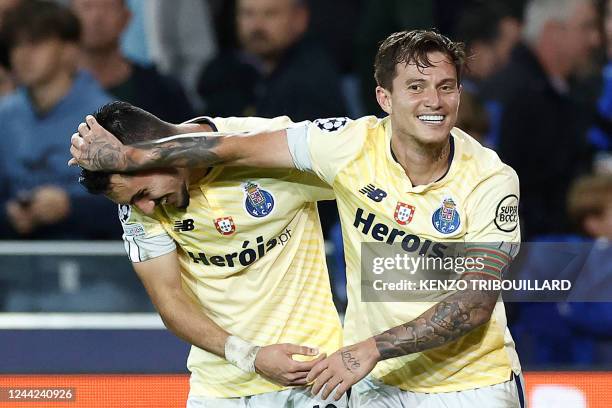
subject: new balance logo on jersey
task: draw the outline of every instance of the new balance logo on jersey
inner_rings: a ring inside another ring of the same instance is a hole
[[[187,219],[185,220],[175,221],[174,227],[174,231],[190,231],[194,230],[194,220],[192,219]]]
[[[379,188],[377,188],[372,184],[368,184],[368,185],[359,190],[359,192],[366,195],[367,197],[376,202],[381,202],[387,195],[387,193],[383,190]]]

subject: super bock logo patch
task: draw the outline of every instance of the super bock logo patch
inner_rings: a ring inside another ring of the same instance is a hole
[[[254,217],[259,218],[265,217],[273,211],[275,203],[273,195],[269,192],[263,189],[256,183],[249,181],[243,185],[245,196],[245,209],[247,213]]]
[[[435,229],[443,234],[451,234],[457,231],[461,222],[459,213],[457,212],[456,205],[452,198],[449,197],[444,199],[440,208],[435,211],[432,216],[432,223]]]
[[[505,196],[503,199],[501,199],[496,208],[495,221],[494,220],[496,227],[501,231],[508,232],[512,232],[518,227],[518,208],[519,200],[517,196],[513,194]]]

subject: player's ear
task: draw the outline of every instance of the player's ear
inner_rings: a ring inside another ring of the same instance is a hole
[[[376,98],[378,103],[382,110],[388,114],[392,114],[392,109],[391,92],[380,86],[376,86]]]

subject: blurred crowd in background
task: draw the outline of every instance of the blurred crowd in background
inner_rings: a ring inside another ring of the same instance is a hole
[[[342,116],[383,115],[374,98],[373,60],[379,43],[394,31],[433,27],[457,41],[464,41],[470,57],[464,77],[458,126],[495,151],[518,172],[521,183],[521,226],[524,241],[593,242],[592,281],[612,294],[612,194],[612,0],[92,0],[0,0],[0,238],[8,240],[117,240],[122,236],[114,205],[104,198],[90,196],[77,184],[78,169],[67,167],[69,138],[83,118],[111,100],[125,100],[175,124],[199,115],[272,117],[286,114],[295,121]],[[509,305],[510,326],[526,364],[585,365],[612,365],[612,304],[552,304]],[[337,244],[329,262],[339,304],[343,302],[341,245],[334,204],[320,205],[327,240]],[[0,291],[0,310],[24,311],[46,307],[7,301]],[[111,303],[119,309],[128,304],[115,300]],[[51,288],[39,287],[41,296]]]

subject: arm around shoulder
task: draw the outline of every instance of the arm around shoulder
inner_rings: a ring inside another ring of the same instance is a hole
[[[72,137],[70,150],[72,155],[69,165],[78,165],[92,171],[113,171],[130,172],[158,168],[178,167],[201,168],[217,165],[277,168],[293,168],[294,164],[288,147],[286,130],[264,131],[253,133],[237,132],[233,133],[203,132],[174,135],[161,139],[124,146],[115,136],[100,125],[93,116],[88,116]]]

